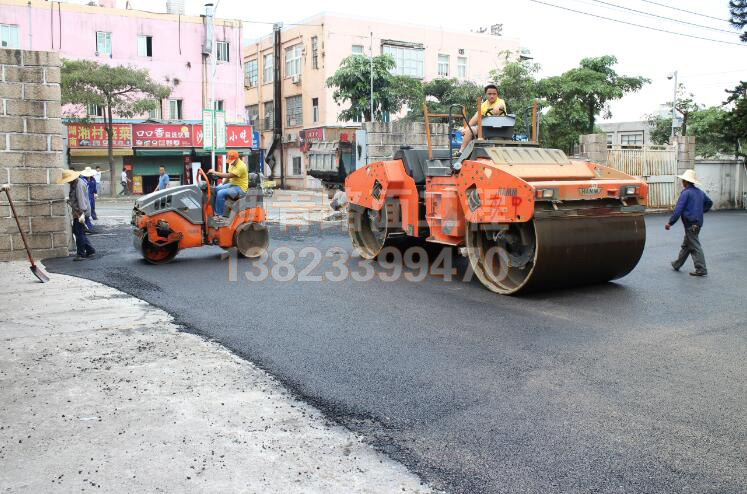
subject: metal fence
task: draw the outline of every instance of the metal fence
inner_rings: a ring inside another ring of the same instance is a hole
[[[676,202],[677,196],[676,186],[677,154],[676,146],[646,146],[639,148],[623,148],[619,146],[612,146],[607,153],[607,165],[628,174],[639,177],[646,181],[649,186],[649,208],[672,208]]]

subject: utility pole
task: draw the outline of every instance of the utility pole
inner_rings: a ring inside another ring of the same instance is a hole
[[[672,118],[671,137],[672,143],[674,142],[675,132],[676,110],[677,94],[678,80],[677,78],[679,73],[675,70],[672,74],[669,75],[668,79],[674,79],[674,91],[672,105]]]
[[[285,187],[285,169],[282,138],[283,137],[282,114],[282,95],[281,62],[281,35],[282,23],[275,23],[273,26],[273,55],[273,69],[274,73],[273,84],[274,114],[274,143],[277,148],[279,155],[281,189]]]
[[[370,36],[370,110],[371,122],[375,121],[374,120],[374,70],[373,57],[373,34],[371,31]]]
[[[215,147],[216,141],[215,137],[216,127],[215,83],[216,65],[216,45],[214,23],[214,16],[217,9],[217,1],[215,8],[209,3],[208,26],[208,34],[211,40],[210,69],[211,76],[207,79],[210,86],[210,106],[212,113],[212,124],[213,128],[211,133],[213,140],[211,144],[211,169],[215,169]]]

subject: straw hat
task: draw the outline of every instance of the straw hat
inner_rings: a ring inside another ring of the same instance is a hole
[[[80,172],[80,175],[84,177],[89,177],[89,178],[94,176],[97,174],[96,170],[92,169],[90,166],[86,166],[84,170]]]
[[[76,179],[80,176],[80,172],[72,170],[66,169],[62,171],[62,177],[57,180],[57,184],[63,184],[71,182]]]
[[[680,179],[694,184],[699,184],[694,170],[690,169],[688,169],[681,175],[680,175],[676,177]]]

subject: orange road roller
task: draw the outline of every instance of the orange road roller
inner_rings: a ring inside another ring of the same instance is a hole
[[[570,159],[560,150],[540,148],[536,143],[512,141],[515,118],[510,116],[481,118],[478,136],[454,159],[450,151],[402,148],[388,161],[371,163],[346,177],[345,187],[349,202],[349,232],[353,245],[363,258],[374,258],[398,236],[409,236],[456,248],[469,258],[472,269],[484,286],[497,293],[510,294],[603,282],[619,278],[632,271],[641,257],[645,242],[644,213],[648,195],[647,183],[607,166]],[[426,111],[426,130],[430,131]]]
[[[228,249],[234,247],[245,257],[258,257],[269,244],[269,236],[265,222],[266,218],[263,203],[263,193],[255,179],[250,185],[249,189],[234,200],[226,200],[223,216],[213,216],[212,196],[214,192],[205,173],[199,170],[197,183],[156,191],[137,200],[133,208],[132,221],[134,246],[141,253],[145,260],[153,264],[161,264],[173,260],[180,250],[205,245],[215,245]]]

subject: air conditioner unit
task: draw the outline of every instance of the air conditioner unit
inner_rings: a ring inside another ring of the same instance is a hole
[[[465,51],[464,49],[460,48],[458,51],[459,55],[464,55]]]
[[[293,75],[291,78],[293,84],[300,84],[301,82],[301,76],[297,74],[298,75]]]
[[[254,87],[255,85],[256,84],[252,84],[251,79],[247,76],[245,76],[244,81],[244,86],[248,88]]]
[[[283,142],[286,143],[293,143],[297,142],[298,138],[297,134],[293,133],[288,133],[285,137],[284,135]]]

